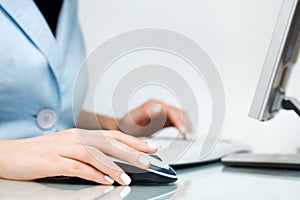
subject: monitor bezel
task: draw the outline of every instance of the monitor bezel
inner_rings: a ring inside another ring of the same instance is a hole
[[[296,7],[299,12],[298,0],[283,0],[280,11],[274,31],[272,37],[263,67],[252,103],[249,114],[250,117],[263,121],[271,119],[281,108],[281,102],[284,97],[285,92],[288,80],[292,67],[297,60],[300,46],[299,27],[293,29],[293,24],[297,20],[295,19]],[[291,40],[295,40],[296,44],[294,46],[292,58],[287,63],[285,60],[286,56],[290,49],[291,44]],[[296,40],[291,37],[293,31],[298,31]]]

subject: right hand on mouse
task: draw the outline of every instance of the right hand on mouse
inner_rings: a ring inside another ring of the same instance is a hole
[[[40,178],[56,176],[66,176],[77,177],[89,180],[103,184],[111,184],[115,181],[122,185],[128,185],[131,181],[127,174],[112,161],[106,154],[134,165],[140,168],[147,169],[150,165],[150,160],[143,153],[151,154],[156,152],[157,148],[153,145],[146,142],[140,139],[130,136],[118,131],[89,130],[77,129],[70,129],[64,131],[49,135],[19,140],[0,140],[0,178],[19,180],[32,180]]]

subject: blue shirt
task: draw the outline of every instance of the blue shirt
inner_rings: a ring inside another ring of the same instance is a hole
[[[85,50],[77,16],[77,0],[65,0],[60,14],[55,38],[41,13],[32,0],[0,0],[0,25],[1,29],[0,34],[0,138],[7,139],[12,139],[25,138],[48,134],[74,127],[74,123],[81,109],[85,94],[86,82],[82,77],[86,70],[81,70],[81,87],[74,89],[74,84],[76,80],[77,74],[85,57]],[[77,96],[73,96],[73,89],[77,90]]]

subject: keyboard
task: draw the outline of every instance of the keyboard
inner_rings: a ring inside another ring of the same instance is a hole
[[[193,140],[184,140],[180,137],[174,137],[174,129],[172,134],[167,134],[166,132],[162,135],[155,136],[151,138],[142,138],[145,140],[154,144],[158,146],[159,150],[156,154],[163,160],[168,163],[173,167],[186,167],[191,165],[208,163],[221,160],[222,157],[236,153],[246,152],[250,152],[251,149],[246,145],[235,141],[221,139],[216,142],[212,143],[210,151],[200,154],[204,141],[205,140],[201,138],[197,138]]]

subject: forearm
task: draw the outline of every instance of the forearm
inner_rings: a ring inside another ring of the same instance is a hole
[[[16,140],[6,140],[0,139],[0,179],[4,178],[8,178],[7,177],[6,175],[8,170],[7,169],[5,166],[8,159],[9,156],[14,153],[13,150],[15,146],[14,145],[16,142]]]
[[[96,130],[100,128],[104,130],[118,130],[117,119],[110,117],[97,114],[82,110],[80,114],[76,124],[76,127],[81,128],[93,130]]]
[[[8,140],[0,139],[0,159],[3,158],[3,155],[6,155],[9,151],[11,149],[10,147],[16,143],[17,143],[17,140]],[[0,162],[1,164],[1,159]]]

